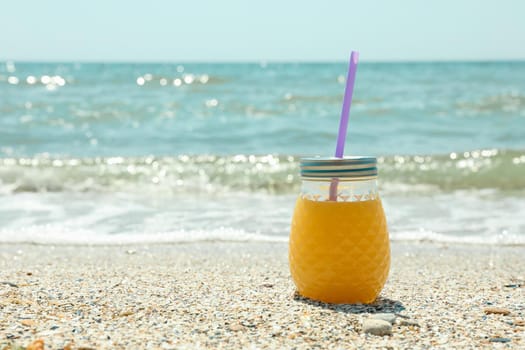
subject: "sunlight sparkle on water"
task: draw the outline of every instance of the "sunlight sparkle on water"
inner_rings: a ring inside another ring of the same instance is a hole
[[[209,80],[209,76],[205,74],[201,76],[200,76],[199,80],[202,84],[206,84]]]
[[[209,99],[211,100],[207,100],[205,103],[207,107],[212,108],[218,106],[219,102],[217,99]]]
[[[53,76],[51,80],[53,84],[55,84],[59,86],[64,86],[66,83],[65,79],[60,76],[56,75],[57,76]]]
[[[37,81],[36,77],[34,76],[29,76],[26,78],[26,82],[31,85],[36,83]]]
[[[10,76],[9,78],[8,76],[8,83],[14,85],[18,84],[19,82],[19,78],[18,78],[14,76]]]
[[[184,75],[183,78],[185,84],[192,84],[194,82],[195,78],[192,74],[186,74],[188,75]]]
[[[50,83],[51,81],[51,77],[47,75],[42,75],[44,76],[41,76],[40,80],[42,84],[46,84],[46,85]]]

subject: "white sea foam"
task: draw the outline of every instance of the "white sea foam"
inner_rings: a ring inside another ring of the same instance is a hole
[[[211,241],[260,242],[287,242],[295,195],[270,195],[253,193],[164,197],[148,194],[139,195],[126,193],[89,193],[20,193],[9,196],[9,200],[0,201],[0,243],[77,244],[124,244],[177,243]],[[521,213],[525,213],[525,201],[519,196],[503,196],[497,191],[459,191],[428,196],[407,192],[386,195],[383,200],[392,241],[424,241],[471,244],[525,245],[525,222]]]
[[[74,231],[59,225],[50,225],[31,226],[17,230],[8,229],[6,230],[0,230],[0,243],[22,243],[52,245],[111,245],[160,244],[202,242],[287,242],[287,236],[274,236],[255,233],[251,233],[240,230],[228,228],[222,228],[205,231],[200,230],[192,231],[182,231],[151,232],[141,233],[136,232],[113,234],[104,234],[86,229],[78,229]]]
[[[73,231],[58,225],[43,225],[23,228],[19,230],[0,230],[0,243],[14,244],[19,243],[49,245],[125,245],[148,244],[168,244],[210,242],[273,242],[288,243],[288,235],[268,235],[257,233],[252,233],[241,230],[229,228],[223,228],[204,231],[199,230],[195,231],[175,231],[140,233],[136,232],[113,234],[103,234],[85,229]],[[469,235],[465,236],[449,235],[421,229],[417,231],[395,232],[390,232],[390,239],[394,242],[423,242],[476,245],[500,245],[504,246],[515,245],[525,245],[525,235],[503,233],[499,235]]]
[[[483,234],[479,235],[457,235],[445,234],[421,229],[416,231],[412,231],[390,232],[390,239],[395,242],[425,242],[442,243],[476,245],[525,245],[525,234],[512,234],[505,231],[500,234],[494,235]]]

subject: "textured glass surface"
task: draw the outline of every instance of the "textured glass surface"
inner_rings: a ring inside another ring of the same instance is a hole
[[[372,200],[379,198],[377,187],[377,178],[358,180],[353,180],[333,178],[335,179],[317,180],[313,180],[302,179],[301,196],[306,199],[314,201],[327,201],[330,197],[330,189],[335,187],[334,193],[337,193],[337,202],[350,202]]]
[[[300,294],[311,299],[332,303],[371,303],[377,298],[387,279],[390,266],[390,247],[386,220],[382,204],[377,191],[376,179],[360,181],[342,181],[337,184],[337,201],[329,200],[332,181],[303,181],[302,192],[297,201],[292,221],[289,248],[289,263],[292,277]]]

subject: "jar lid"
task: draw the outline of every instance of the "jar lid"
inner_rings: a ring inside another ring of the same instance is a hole
[[[327,157],[319,157],[301,158],[300,163],[301,176],[309,178],[353,178],[376,177],[378,172],[377,167],[377,161],[376,157],[366,156],[348,156],[343,158]]]

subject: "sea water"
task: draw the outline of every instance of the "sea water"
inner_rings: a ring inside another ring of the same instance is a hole
[[[167,63],[163,64],[41,63],[0,62],[0,242],[27,242],[58,244],[156,243],[198,241],[287,241],[295,198],[299,192],[298,164],[301,156],[331,156],[334,151],[347,67],[345,63]],[[461,63],[364,63],[359,65],[345,154],[378,156],[380,189],[392,239],[480,244],[525,244],[525,62]]]

